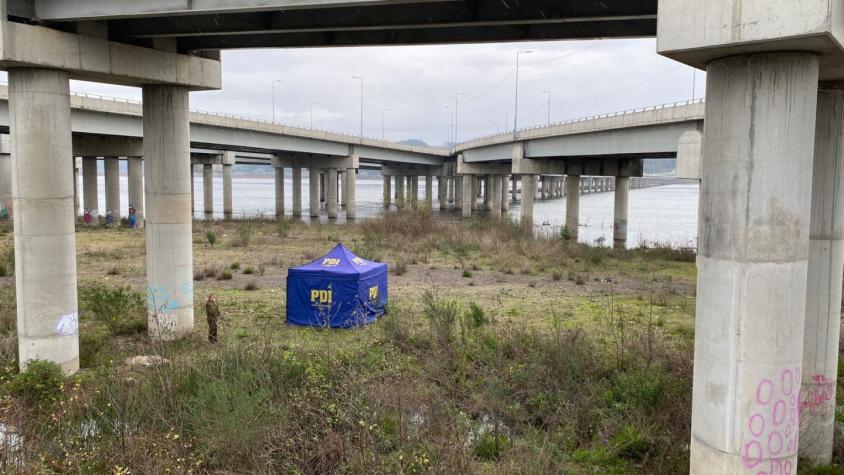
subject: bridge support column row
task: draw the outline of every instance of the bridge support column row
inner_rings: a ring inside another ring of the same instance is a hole
[[[395,176],[396,194],[396,204],[399,209],[403,209],[406,203],[405,182],[405,177],[401,176]]]
[[[615,189],[614,198],[613,235],[614,247],[625,248],[627,239],[627,228],[629,188],[629,178],[625,176],[617,176],[616,181],[617,185]]]
[[[440,175],[437,179],[438,201],[440,210],[446,210],[448,207],[448,189],[449,177]]]
[[[389,208],[391,204],[392,194],[391,187],[392,177],[387,175],[382,176],[383,186],[383,196],[382,194],[383,205],[385,209]]]
[[[500,209],[505,212],[509,210],[508,191],[509,177],[506,175],[500,177],[501,183],[501,204]]]
[[[275,214],[276,218],[284,218],[285,214],[285,197],[284,168],[282,163],[273,156],[274,181],[275,199]]]
[[[522,174],[521,177],[522,189],[521,210],[520,208],[522,226],[529,230],[533,230],[533,219],[534,203],[536,192],[537,175]]]
[[[226,152],[223,154],[222,167],[223,197],[223,207],[224,219],[231,219],[233,215],[233,195],[232,172],[232,168],[235,161],[235,157],[233,152]],[[281,208],[283,211],[283,206]]]
[[[120,204],[119,159],[116,157],[104,157],[105,193],[105,217],[106,223],[113,226],[119,224],[120,220]]]
[[[83,213],[86,217],[85,223],[94,227],[99,223],[98,199],[98,186],[97,157],[83,157],[82,162],[83,184]],[[86,219],[89,214],[91,219]]]
[[[428,210],[433,209],[433,175],[425,175],[425,205]]]
[[[314,168],[309,168],[309,214],[311,218],[319,218],[320,198],[320,188],[321,177],[318,169]]]
[[[213,165],[209,163],[203,164],[203,195],[204,213],[206,214],[206,218],[210,218],[213,214],[214,208],[214,198],[213,175]]]
[[[292,167],[292,216],[299,219],[302,215],[302,167]]]
[[[345,172],[344,191],[346,206],[346,219],[356,219],[356,193],[357,169],[353,168],[348,168]]]
[[[144,227],[145,213],[144,186],[143,176],[144,172],[143,159],[140,157],[127,157],[127,182],[128,206],[130,217],[133,211],[135,216],[134,228],[140,228]]]

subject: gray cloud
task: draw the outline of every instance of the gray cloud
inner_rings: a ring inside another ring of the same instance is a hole
[[[451,119],[447,106],[454,107],[455,93],[466,92],[459,105],[459,140],[500,132],[513,126],[516,51],[531,49],[533,53],[521,56],[519,98],[519,127],[544,124],[546,120],[546,90],[552,91],[551,120],[556,121],[691,98],[692,69],[655,54],[655,39],[493,44],[327,49],[249,50],[223,52],[223,90],[191,93],[191,107],[199,109],[229,113],[264,119],[272,118],[272,81],[280,79],[275,98],[277,119],[286,123],[309,127],[312,101],[314,127],[357,134],[359,130],[359,82],[350,76],[364,76],[364,134],[380,138],[382,131],[382,109],[386,107],[385,136],[394,140],[418,138],[436,146],[446,140]],[[139,99],[140,89],[74,81],[72,90]],[[697,97],[704,92],[705,73],[697,72]]]

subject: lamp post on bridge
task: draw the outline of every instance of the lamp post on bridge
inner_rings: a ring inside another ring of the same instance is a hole
[[[391,111],[391,109],[386,107],[382,107],[382,140],[385,140],[385,114],[387,111]]]
[[[456,93],[455,99],[454,110],[454,132],[453,143],[457,143],[458,139],[458,112],[459,96],[463,96],[468,94],[464,92]]]
[[[273,123],[276,123],[276,117],[275,98],[276,98],[275,87],[276,83],[280,83],[283,81],[281,80],[273,80],[272,83],[272,111]]]
[[[551,99],[551,91],[547,90],[542,91],[547,95],[547,116],[546,125],[550,125]]]
[[[361,76],[352,76],[353,79],[360,79],[360,137],[361,143],[363,140],[363,86],[364,78]]]
[[[514,122],[513,135],[515,139],[517,131],[518,111],[518,101],[519,79],[519,58],[520,54],[528,54],[533,52],[530,50],[526,50],[522,51],[516,51],[516,71],[515,90],[514,113]]]

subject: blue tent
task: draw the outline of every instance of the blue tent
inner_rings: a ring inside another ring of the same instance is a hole
[[[310,326],[347,328],[370,323],[378,316],[384,313],[388,295],[387,278],[387,264],[369,261],[357,256],[340,243],[326,255],[308,264],[288,270],[287,283],[287,321],[294,324]]]

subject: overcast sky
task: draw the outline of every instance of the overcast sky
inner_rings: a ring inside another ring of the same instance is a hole
[[[313,127],[358,134],[360,123],[360,82],[351,76],[364,76],[364,135],[380,138],[382,131],[382,109],[387,108],[384,133],[389,140],[417,138],[435,146],[447,141],[452,111],[457,93],[465,92],[458,104],[458,140],[504,131],[513,127],[516,51],[529,50],[533,53],[520,55],[518,127],[543,124],[547,121],[547,90],[551,92],[551,122],[692,98],[692,69],[655,54],[655,39],[465,45],[269,50],[236,50],[223,52],[223,90],[191,93],[191,108],[271,120],[273,113],[273,80],[282,80],[275,85],[276,120],[308,128],[313,101]],[[72,82],[72,90],[128,98],[140,98],[140,89],[92,83]],[[696,72],[696,98],[704,94],[705,73]]]

